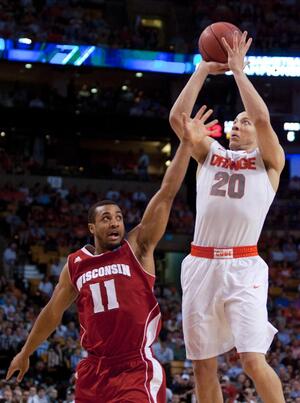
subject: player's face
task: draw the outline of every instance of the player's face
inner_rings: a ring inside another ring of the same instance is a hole
[[[256,130],[253,124],[249,118],[246,112],[241,112],[236,118],[233,123],[232,129],[230,133],[230,137],[229,148],[232,150],[248,150],[253,149],[257,147]]]
[[[89,231],[93,234],[99,245],[103,251],[107,250],[111,250],[115,248],[120,244],[123,239],[125,234],[125,230],[122,213],[118,206],[114,205],[105,205],[96,208],[95,223],[89,223]]]

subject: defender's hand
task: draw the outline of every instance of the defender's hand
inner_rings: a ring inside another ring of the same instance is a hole
[[[233,46],[231,47],[223,36],[222,40],[223,44],[226,49],[228,53],[228,65],[230,69],[233,73],[238,72],[243,70],[246,64],[244,62],[244,58],[250,47],[252,42],[252,38],[249,38],[246,42],[247,32],[248,31],[244,31],[240,39],[238,37],[238,32],[235,30],[233,40]]]
[[[182,143],[188,144],[191,147],[202,141],[204,138],[217,132],[217,130],[210,130],[211,127],[215,125],[218,121],[217,119],[207,123],[204,122],[210,117],[213,112],[213,109],[206,110],[207,108],[206,106],[202,106],[197,113],[193,119],[188,117],[185,112],[182,115],[182,120],[183,132]]]
[[[13,359],[11,363],[6,376],[6,380],[9,380],[16,371],[20,371],[17,377],[17,382],[21,382],[23,378],[25,373],[28,371],[29,367],[29,357],[23,353],[19,352]]]

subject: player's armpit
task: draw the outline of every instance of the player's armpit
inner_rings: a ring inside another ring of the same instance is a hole
[[[258,146],[263,160],[267,169],[273,169],[280,175],[284,167],[285,161],[285,156],[284,151],[280,144],[277,136],[271,125],[269,119],[256,119],[254,123],[257,132],[257,136]]]

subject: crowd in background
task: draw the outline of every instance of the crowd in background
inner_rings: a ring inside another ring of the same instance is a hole
[[[97,193],[88,188],[83,191],[78,190],[74,185],[71,189],[63,188],[55,188],[49,185],[42,186],[39,182],[30,188],[23,183],[18,186],[7,184],[0,189],[0,201],[1,209],[0,222],[1,234],[12,241],[6,248],[3,255],[3,267],[7,277],[12,277],[18,264],[40,264],[40,254],[47,254],[57,258],[64,257],[71,250],[76,250],[89,241],[89,235],[87,225],[87,209],[98,200],[107,199],[117,202],[122,209],[126,230],[129,231],[141,221],[142,215],[149,200],[150,196],[143,191],[141,187],[137,187],[136,191],[132,192],[111,187],[104,192]],[[193,230],[193,214],[185,202],[179,196],[174,203],[167,231],[173,233],[191,234]],[[37,253],[34,252],[33,247],[39,248]],[[47,273],[44,267],[43,272]]]
[[[208,2],[188,1],[183,4],[179,1],[167,1],[161,5],[160,11],[157,6],[151,14],[147,9],[143,13],[143,6],[138,13],[134,10],[123,0],[112,2],[105,0],[98,1],[62,0],[2,0],[0,7],[0,36],[13,38],[28,37],[33,40],[55,42],[67,42],[126,48],[140,49],[163,50],[181,52],[195,52],[197,48],[197,42],[200,32],[211,23],[219,21],[226,21],[239,25],[241,30],[246,30],[253,36],[256,50],[277,52],[298,51],[300,46],[299,11],[296,0],[271,0],[262,2],[257,0],[251,2],[232,0],[228,1],[212,0]],[[143,18],[157,18],[159,15],[162,21],[162,28],[146,25],[142,23]],[[168,13],[159,12],[168,8]]]
[[[245,29],[254,40],[254,44],[252,50],[259,52],[271,52],[274,54],[299,51],[300,45],[300,30],[297,21],[299,14],[299,7],[296,0],[272,0],[262,1],[256,0],[249,2],[245,0],[240,1],[236,0],[224,1],[214,1],[204,2],[195,1],[192,13],[195,17],[195,33],[201,32],[207,26],[214,22],[221,21],[227,21],[238,26],[242,32]],[[195,40],[199,39],[197,34]]]
[[[2,265],[6,275],[0,278],[0,377],[4,378],[5,370],[12,357],[24,342],[40,309],[50,298],[64,262],[60,257],[65,256],[72,250],[82,246],[87,241],[86,218],[86,208],[100,196],[89,190],[83,191],[51,188],[37,184],[30,189],[22,183],[17,189],[7,185],[1,189],[1,233],[6,235]],[[283,230],[280,235],[272,226],[279,211],[298,197],[300,190],[300,178],[295,178],[282,186],[272,208],[259,245],[260,254],[268,262],[270,269],[270,289],[268,305],[271,322],[279,329],[268,356],[268,360],[281,378],[287,402],[300,402],[300,260],[300,237]],[[41,403],[74,401],[74,374],[77,363],[86,355],[80,348],[76,314],[73,307],[64,316],[62,323],[49,340],[43,343],[32,357],[30,370],[24,381],[18,386],[13,382],[0,381],[0,402],[28,402]],[[165,368],[168,388],[168,402],[195,402],[194,385],[191,362],[186,360],[182,329],[181,301],[179,293],[175,286],[157,282],[155,291],[162,311],[163,326],[159,339],[153,347],[154,352]],[[237,353],[233,351],[220,358],[220,379],[226,403],[243,402],[260,402],[249,378],[244,374]],[[123,209],[129,230],[139,219],[150,196],[139,190],[132,194],[111,188],[101,196],[118,201]],[[169,230],[175,233],[180,225],[182,233],[191,234],[193,216],[182,199],[174,204]],[[43,276],[41,280],[33,282],[24,280],[22,273],[19,269],[27,263],[36,264]],[[184,227],[186,213],[189,224]]]
[[[0,84],[0,107],[23,109],[28,108],[38,110],[51,110],[69,112],[73,112],[76,114],[94,114],[100,111],[107,114],[117,113],[118,115],[122,115],[136,117],[160,118],[165,119],[168,117],[168,105],[162,93],[153,91],[148,93],[141,89],[124,84],[121,88],[117,87],[103,88],[100,84],[89,87],[86,83],[78,87],[71,80],[64,94],[63,94],[50,85],[19,82]]]
[[[163,176],[166,168],[165,164],[167,156],[162,155],[158,158],[152,160],[150,155],[142,148],[138,149],[122,150],[122,144],[118,147],[116,142],[114,153],[109,149],[102,145],[92,150],[84,150],[81,146],[80,139],[73,142],[71,151],[67,142],[60,144],[59,135],[38,135],[32,139],[29,137],[22,136],[22,151],[15,146],[15,141],[10,141],[9,144],[0,149],[0,173],[18,175],[34,175],[68,177],[83,177],[103,179],[127,180],[145,182],[155,182]],[[64,152],[68,149],[68,156]],[[89,157],[85,156],[89,151]]]
[[[78,325],[74,306],[65,313],[62,323],[48,341],[44,342],[32,356],[30,371],[19,386],[14,381],[4,382],[5,372],[11,359],[23,344],[41,308],[51,296],[67,254],[89,242],[86,213],[89,206],[100,198],[111,198],[120,204],[128,231],[138,223],[151,195],[138,188],[133,192],[113,187],[102,193],[95,193],[91,189],[57,188],[37,183],[31,187],[22,182],[17,186],[8,183],[0,188],[0,246],[2,275],[0,279],[0,402],[24,402],[35,403],[74,402],[74,376],[76,365],[85,355],[79,344]],[[27,37],[39,41],[91,44],[125,48],[191,52],[196,52],[199,33],[212,22],[223,20],[234,23],[254,37],[253,51],[280,53],[299,51],[300,41],[299,11],[296,0],[245,1],[241,0],[199,2],[195,1],[173,1],[169,18],[164,20],[163,29],[142,26],[141,15],[133,15],[123,0],[111,2],[102,0],[2,0],[0,6],[0,37],[13,38]],[[270,269],[270,288],[268,304],[271,321],[279,330],[267,358],[283,382],[286,403],[300,402],[300,258],[300,237],[297,231],[300,227],[300,178],[295,177],[282,185],[267,217],[264,231],[259,244],[260,255],[268,262]],[[169,106],[159,94],[148,93],[127,85],[118,89],[95,87],[93,91],[85,85],[78,89],[71,80],[64,97],[52,88],[21,84],[1,84],[0,106],[6,108],[60,109],[88,113],[102,110],[119,115],[159,117],[167,118]],[[175,286],[158,282],[155,290],[162,312],[163,326],[159,339],[153,348],[155,354],[166,370],[168,403],[195,403],[194,386],[191,362],[186,360],[182,330],[181,297]],[[233,351],[220,358],[220,381],[226,403],[259,403],[252,381],[243,373],[237,353]],[[108,155],[100,155],[103,165],[98,170],[108,178],[149,181],[148,168],[130,154],[116,164],[110,163]],[[0,149],[0,172],[18,174],[42,173],[43,164],[40,160],[42,145],[41,138],[36,138],[30,158],[18,157]],[[194,215],[184,199],[178,197],[174,203],[167,232],[191,237],[193,231]],[[32,281],[24,277],[26,266],[36,267],[41,276]],[[77,176],[67,165],[68,171],[59,173]]]
[[[64,261],[62,257],[87,242],[86,210],[96,200],[103,197],[115,199],[122,206],[128,231],[139,221],[150,195],[138,188],[135,193],[113,187],[100,195],[88,189],[84,190],[59,188],[37,184],[31,187],[21,184],[14,186],[9,182],[0,189],[0,200],[1,213],[0,222],[1,234],[5,234],[5,238],[0,240],[0,247],[3,251],[2,265],[8,281],[3,279],[0,294],[0,355],[2,375],[9,361],[24,341],[40,309],[50,297]],[[293,178],[290,182],[282,185],[267,217],[264,234],[260,242],[260,252],[270,265],[270,292],[269,307],[272,322],[280,331],[272,347],[269,360],[283,381],[287,402],[300,401],[300,341],[298,337],[300,326],[299,312],[300,304],[298,293],[300,279],[299,262],[299,237],[292,237],[289,231],[300,228],[300,178]],[[21,395],[31,403],[44,403],[60,401],[71,402],[75,399],[72,385],[76,363],[82,358],[83,352],[79,349],[77,325],[74,312],[68,310],[61,328],[34,354],[29,375],[18,388],[14,383],[0,383],[0,397],[5,401],[21,401]],[[194,385],[191,363],[185,359],[181,320],[180,297],[174,288],[163,285],[155,290],[162,310],[164,324],[159,341],[154,347],[155,354],[163,364],[167,375],[169,402],[194,402]],[[86,171],[87,176],[96,173],[107,178],[140,180],[140,184],[149,180],[149,156],[128,154],[122,159],[116,154],[96,150],[98,170]],[[0,172],[17,174],[45,174],[44,168],[50,161],[45,151],[53,140],[36,136],[30,153],[22,142],[22,152],[18,158],[0,149]],[[252,383],[243,373],[236,355],[233,351],[220,360],[220,378],[226,402],[258,402]],[[180,198],[175,201],[167,232],[191,236],[195,217],[186,202]],[[68,98],[79,111],[96,110],[100,101],[113,110],[115,104],[109,100],[110,95],[93,94],[90,89],[83,86],[75,92],[71,86]],[[17,86],[11,96],[19,98],[17,104],[7,102],[9,91],[1,90],[0,101],[4,107],[16,106],[47,109],[52,106],[47,101],[47,90],[39,93],[31,89],[20,98]],[[133,114],[134,103],[144,102],[144,95],[129,88],[118,91],[118,112]],[[37,283],[23,281],[23,267],[28,264],[36,266],[45,277]],[[69,176],[83,174],[78,163],[75,172],[70,165],[61,168],[58,174]],[[93,150],[89,151],[89,157],[85,159],[82,147],[75,157],[91,162]],[[57,156],[60,149],[54,141],[51,146]],[[56,99],[56,108],[60,102]],[[138,116],[138,108],[134,113]]]

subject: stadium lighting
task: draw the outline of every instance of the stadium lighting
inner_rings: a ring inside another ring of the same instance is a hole
[[[287,139],[290,143],[291,142],[295,141],[295,132],[293,131],[289,131],[287,134]]]
[[[120,88],[124,91],[127,91],[128,90],[128,86],[126,85],[124,85]]]
[[[227,135],[231,130],[233,125],[233,121],[224,121],[224,131],[226,134]]]
[[[23,38],[19,38],[18,41],[18,42],[24,44],[29,45],[33,42],[32,41],[30,38],[22,37]]]
[[[26,69],[31,69],[32,68],[32,64],[30,63],[26,63],[25,66]]]
[[[91,88],[90,92],[93,94],[94,94],[98,93],[98,89],[94,87],[95,88]]]
[[[3,131],[1,131],[0,135],[1,137],[5,137],[6,135],[7,134]]]
[[[139,78],[143,77],[143,73],[142,72],[138,72],[134,75],[138,78]]]
[[[141,25],[145,27],[148,27],[161,29],[163,26],[163,21],[161,19],[157,18],[142,18],[141,21]]]
[[[79,66],[82,65],[85,60],[94,52],[96,48],[95,46],[91,46],[86,50],[84,52],[74,63],[75,66]],[[77,47],[77,51],[78,50],[81,48]]]
[[[79,66],[83,65],[99,67],[118,68],[135,71],[135,74],[147,71],[174,74],[190,74],[194,72],[202,59],[201,54],[190,54],[161,52],[145,50],[140,51],[124,49],[115,49],[98,46],[52,43],[44,42],[34,42],[29,38],[23,37],[16,41],[4,38],[0,38],[0,59],[5,59],[11,61],[21,61],[29,63],[37,62],[54,64]],[[296,77],[300,78],[300,57],[288,56],[269,56],[265,55],[257,56],[247,56],[249,63],[245,69],[245,73],[250,76],[287,77]],[[150,21],[155,24],[160,22],[157,18]],[[232,74],[230,71],[225,74]]]
[[[285,122],[284,125],[284,130],[289,131],[300,131],[300,123],[298,122]]]
[[[172,144],[168,143],[161,149],[161,152],[166,154],[169,155],[170,155],[171,149],[171,145]]]
[[[211,132],[214,131],[216,132],[214,133],[213,133],[209,136],[216,138],[221,137],[222,135],[222,126],[218,123],[216,124],[209,129]]]

